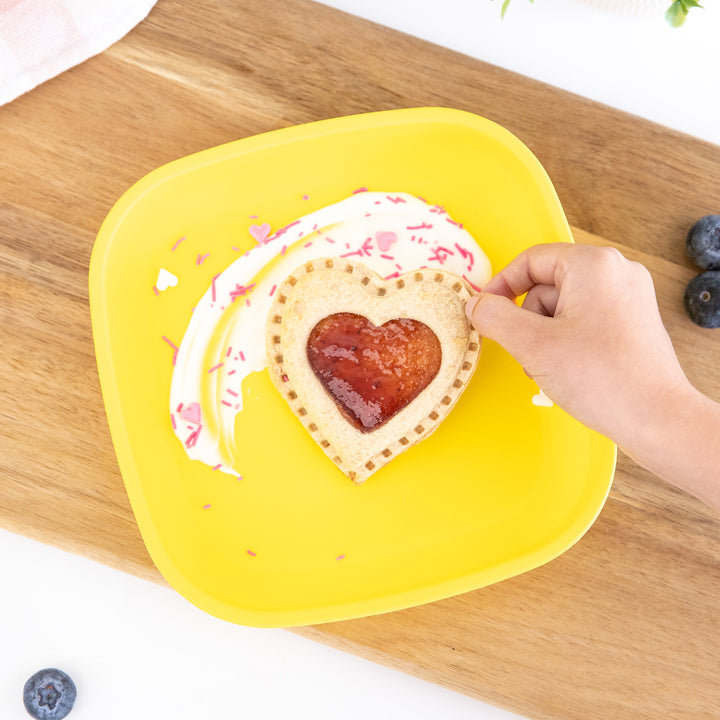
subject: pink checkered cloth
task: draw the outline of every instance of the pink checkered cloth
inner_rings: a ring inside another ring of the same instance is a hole
[[[0,105],[8,102],[71,67],[102,51],[121,38],[147,16],[156,0],[0,0]]]

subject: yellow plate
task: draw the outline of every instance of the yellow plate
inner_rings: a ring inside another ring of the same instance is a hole
[[[265,371],[249,375],[243,386],[244,407],[237,420],[236,433],[247,448],[238,479],[189,460],[170,426],[169,401],[173,349],[163,338],[179,346],[193,307],[218,273],[255,243],[247,230],[252,223],[268,222],[276,229],[311,211],[344,198],[362,185],[374,190],[410,192],[442,206],[474,235],[497,270],[528,245],[573,238],[554,190],[540,163],[517,138],[488,120],[453,109],[421,108],[340,118],[284,129],[230,143],[173,162],[145,176],[116,203],[99,232],[90,266],[90,294],[94,340],[104,400],[118,461],[138,524],[155,565],[175,589],[202,609],[227,620],[253,626],[291,626],[332,621],[400,609],[475,589],[536,567],[563,552],[581,537],[597,516],[608,493],[614,471],[615,446],[557,409],[533,405],[537,387],[499,346],[486,341],[475,377],[453,412],[435,434],[388,465],[359,488],[344,478],[313,442],[273,388]],[[178,276],[179,284],[158,294],[153,290],[160,267]]]

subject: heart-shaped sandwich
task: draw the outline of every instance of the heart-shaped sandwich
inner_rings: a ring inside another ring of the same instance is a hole
[[[298,267],[277,289],[267,320],[266,347],[270,378],[307,430],[337,467],[355,483],[360,483],[399,454],[424,439],[438,427],[463,392],[477,365],[481,339],[465,318],[464,305],[470,294],[461,277],[435,269],[421,269],[386,281],[362,264],[341,258],[323,258]]]

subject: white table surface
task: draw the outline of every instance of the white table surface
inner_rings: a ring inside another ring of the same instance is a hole
[[[55,665],[72,675],[78,687],[78,697],[72,720],[171,718],[175,720],[212,718],[297,719],[472,718],[476,720],[508,720],[519,717],[478,701],[279,630],[259,630],[233,626],[202,613],[171,590],[7,532],[0,530],[0,567],[4,584],[0,593],[0,717],[6,720],[28,718],[22,704],[23,682],[38,669]],[[665,25],[661,10],[637,15],[598,9],[581,0],[513,0],[505,19],[500,21],[500,0],[323,0],[339,8],[619,108],[720,145],[720,43],[716,42],[720,23],[720,2],[706,0],[708,8],[692,12],[685,26],[677,31]]]

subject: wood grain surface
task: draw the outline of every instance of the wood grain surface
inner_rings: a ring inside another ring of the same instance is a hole
[[[305,0],[197,0],[160,0],[146,21],[110,49],[0,109],[0,526],[159,582],[130,510],[110,441],[95,367],[87,292],[88,262],[97,229],[114,202],[135,181],[164,162],[234,139],[301,122],[372,110],[431,105],[457,107],[491,118],[515,133],[534,151],[551,176],[579,242],[611,244],[651,268],[663,317],[688,375],[699,388],[720,401],[720,331],[703,331],[685,319],[681,303],[684,285],[695,272],[684,256],[684,234],[697,216],[720,211],[720,148]],[[299,630],[303,634],[537,719],[570,720],[720,717],[718,594],[720,590],[720,521],[717,515],[620,456],[613,491],[596,524],[572,550],[537,570],[490,587],[441,602],[381,616]]]

